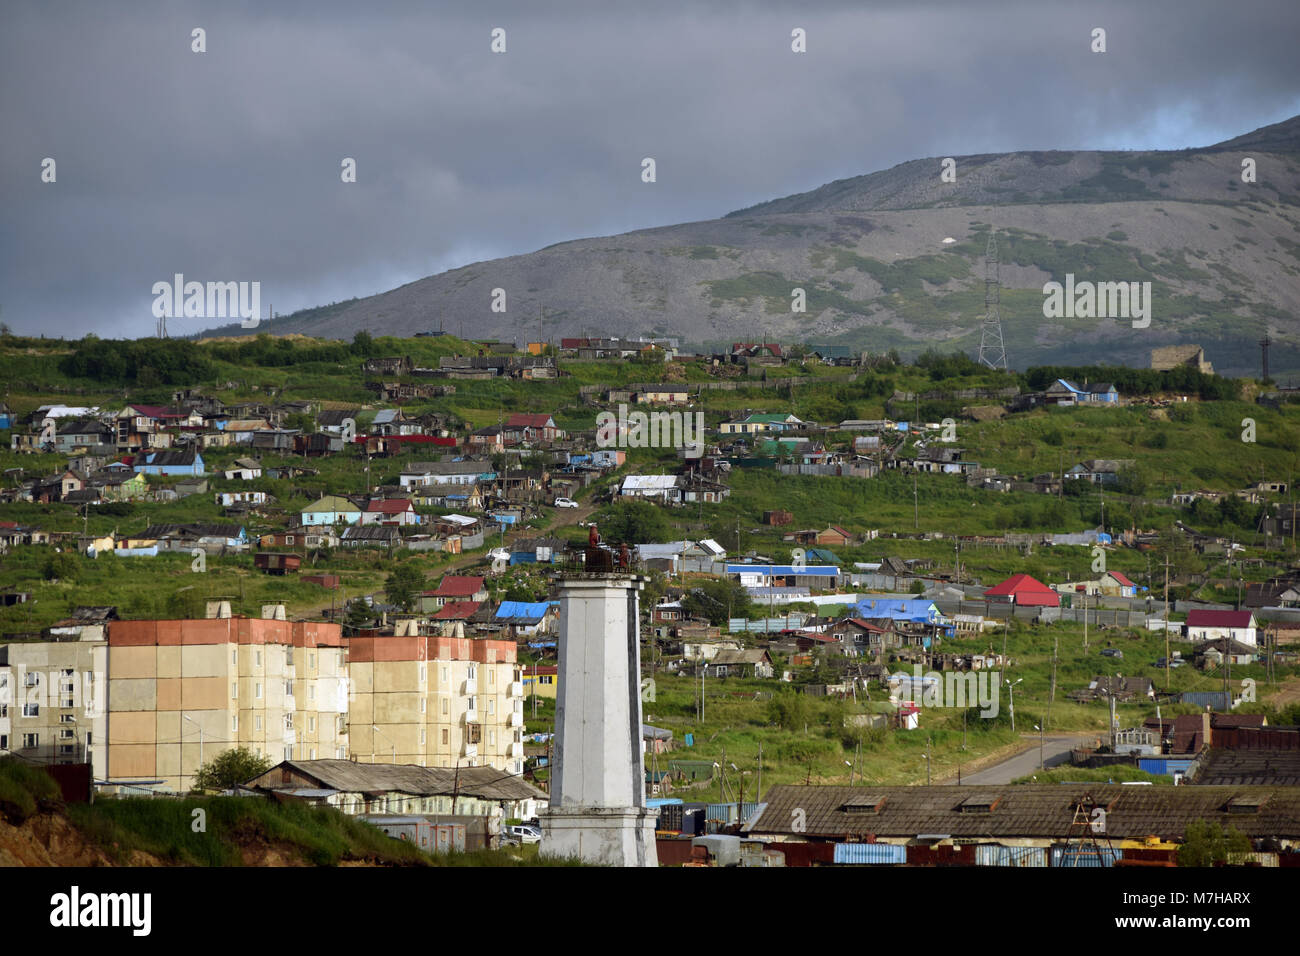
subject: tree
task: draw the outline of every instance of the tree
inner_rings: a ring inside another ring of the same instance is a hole
[[[389,601],[400,606],[407,611],[412,610],[425,583],[425,575],[415,564],[407,562],[399,565],[386,577],[385,590]]]
[[[673,540],[676,536],[674,530],[664,515],[663,509],[644,500],[616,504],[602,513],[598,521],[599,530],[605,542],[611,544],[626,542],[630,544],[664,542]]]
[[[707,618],[712,625],[723,626],[729,617],[748,617],[752,606],[752,602],[746,589],[732,578],[713,578],[703,582],[682,599],[682,607],[690,615]]]
[[[272,765],[268,759],[249,749],[241,747],[223,752],[199,768],[194,781],[194,788],[200,790],[228,790],[247,782],[271,769]]]
[[[345,629],[353,631],[370,625],[374,619],[374,615],[369,605],[362,598],[356,598],[348,602],[344,622]]]
[[[1183,844],[1178,850],[1178,866],[1183,867],[1209,867],[1217,863],[1227,861],[1229,854],[1248,852],[1252,849],[1250,840],[1232,825],[1225,831],[1217,824],[1212,824],[1204,820],[1195,820],[1187,825]]]
[[[76,580],[80,571],[80,563],[74,555],[68,552],[58,552],[48,556],[43,566],[42,573],[45,580],[50,581],[57,580],[71,582]]]
[[[351,348],[352,352],[362,357],[368,357],[374,352],[374,342],[373,338],[367,330],[360,330],[355,333]]]

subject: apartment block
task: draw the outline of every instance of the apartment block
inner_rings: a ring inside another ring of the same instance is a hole
[[[12,752],[31,760],[47,763],[93,763],[96,779],[102,779],[106,719],[104,710],[105,696],[106,643],[93,631],[89,639],[82,640],[74,636],[44,641],[0,644],[0,753]]]
[[[417,635],[393,636],[349,637],[349,663],[352,691],[349,734],[353,758],[361,763],[417,764],[426,767],[489,766],[514,775],[523,773],[523,684],[513,641]]]
[[[199,767],[224,750],[247,747],[273,760],[346,758],[348,754],[347,722],[348,702],[347,655],[339,624],[225,616],[202,620],[147,620],[110,622],[107,641],[107,779],[115,784],[148,782],[158,789],[188,790]]]

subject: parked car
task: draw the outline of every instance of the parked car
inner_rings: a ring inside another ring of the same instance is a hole
[[[539,843],[542,835],[539,827],[527,824],[522,825],[514,825],[505,827],[502,835],[505,842],[513,844],[520,844]]]
[[[1104,656],[1121,659],[1124,657],[1123,652],[1117,648],[1108,648],[1101,649],[1101,654]]]
[[[557,497],[554,502],[554,506],[558,508],[578,508],[579,506],[575,500],[567,497]]]
[[[1168,668],[1177,668],[1185,665],[1186,661],[1181,658],[1175,658],[1168,662]],[[1159,669],[1164,669],[1166,666],[1166,658],[1160,658],[1152,665]]]

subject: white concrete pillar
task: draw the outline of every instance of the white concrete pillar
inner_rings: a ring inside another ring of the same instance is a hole
[[[645,579],[630,574],[592,573],[567,576],[560,583],[560,627],[555,742],[549,809],[541,817],[543,826],[542,855],[574,856],[591,863],[622,866],[657,866],[654,837],[655,815],[646,809],[641,741],[642,718],[640,692],[638,595]]]

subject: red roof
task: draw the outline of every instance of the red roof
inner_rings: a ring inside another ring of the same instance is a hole
[[[484,589],[484,578],[479,576],[464,576],[448,575],[443,578],[434,594],[441,597],[469,597]]]
[[[538,666],[523,665],[523,671],[524,677],[528,678],[534,675],[534,673],[538,676],[554,676],[558,675],[558,666],[554,665]]]
[[[1252,615],[1251,611],[1204,610],[1193,610],[1188,613],[1187,627],[1234,628],[1247,628],[1251,626]]]
[[[545,413],[536,414],[520,413],[513,413],[506,422],[506,427],[528,427],[541,428],[553,426],[552,415]]]
[[[465,620],[472,616],[479,609],[481,601],[458,601],[445,604],[437,613],[432,616],[432,620]]]
[[[410,499],[380,499],[367,501],[366,511],[373,513],[403,513],[413,509]]]
[[[988,597],[1010,596],[1016,604],[1027,606],[1059,606],[1059,595],[1049,587],[1026,574],[1020,573],[1007,579],[996,586],[983,592]]]
[[[873,624],[866,620],[861,618],[849,618],[849,622],[870,631],[876,631],[884,633],[885,629]]]
[[[1120,572],[1112,571],[1110,573],[1111,578],[1124,587],[1136,587],[1135,583]]]
[[[186,417],[187,413],[181,412],[174,409],[169,409],[163,406],[133,404],[128,407],[136,410],[144,416],[157,419],[170,418],[179,418]]]

